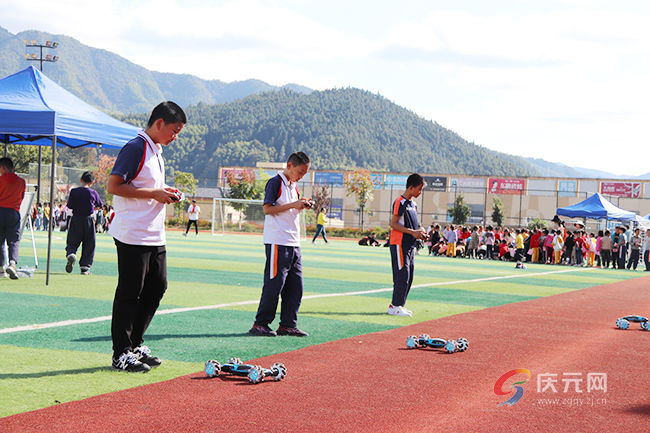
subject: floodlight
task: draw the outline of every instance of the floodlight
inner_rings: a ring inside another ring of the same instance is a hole
[[[58,42],[53,42],[52,44],[52,48],[55,48],[59,45]]]
[[[58,56],[54,56],[52,60],[54,62],[58,61],[59,57]]]

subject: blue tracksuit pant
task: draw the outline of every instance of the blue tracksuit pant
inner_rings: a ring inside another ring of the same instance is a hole
[[[390,245],[391,260],[392,264],[394,289],[393,287],[392,306],[405,306],[406,300],[412,284],[414,271],[414,244],[405,250],[402,244]]]
[[[298,311],[300,306],[303,292],[302,268],[300,247],[293,247],[278,245],[265,244],[266,260],[262,293],[255,321],[256,325],[269,325],[275,318],[279,298],[282,298],[281,304],[280,325],[289,328],[296,327]]]

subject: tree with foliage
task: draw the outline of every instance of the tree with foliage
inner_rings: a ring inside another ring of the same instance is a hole
[[[463,225],[467,222],[471,214],[471,210],[470,206],[466,203],[463,194],[460,194],[456,196],[453,206],[449,206],[449,211],[452,217],[453,224]]]
[[[539,218],[534,218],[534,219],[530,221],[527,227],[530,230],[535,230],[540,229],[542,230],[548,228],[548,223],[546,220]]]
[[[499,197],[493,197],[493,208],[491,217],[493,222],[498,226],[502,226],[504,221],[505,217],[504,205]]]
[[[226,172],[226,181],[229,188],[229,192],[228,197],[235,199],[258,200],[263,199],[264,193],[264,187],[260,182],[256,182],[256,174],[251,170],[244,170],[237,176],[231,171]],[[228,204],[240,212],[245,214],[249,204],[233,202]],[[240,229],[242,220],[240,217],[239,222]]]
[[[317,214],[321,210],[319,209],[328,208],[331,204],[330,193],[330,189],[327,184],[323,185],[319,184],[313,187],[312,194],[312,199],[314,203],[312,210]]]
[[[193,197],[196,193],[196,187],[198,183],[193,174],[185,172],[179,171],[175,171],[175,176],[174,185],[176,188],[187,196],[191,196]]]
[[[369,170],[363,169],[358,169],[347,174],[347,178],[344,182],[347,196],[355,196],[360,212],[360,224],[361,230],[363,230],[364,224],[364,214],[369,213],[369,209],[367,209],[367,203],[373,200],[374,196],[374,190],[376,185]]]
[[[98,193],[105,203],[112,203],[112,194],[107,194],[107,185],[111,170],[115,163],[116,157],[102,154],[97,163],[97,168],[94,172],[95,178],[95,183],[93,187]]]
[[[330,189],[327,184],[323,185],[319,184],[313,187],[312,191],[312,195],[311,199],[313,200],[314,204],[312,207],[311,212],[307,212],[304,214],[305,220],[305,225],[311,225],[316,224],[318,214],[321,208],[329,208],[331,204]]]
[[[196,193],[196,187],[198,183],[193,174],[180,171],[175,171],[174,186],[185,195],[185,200],[174,203],[174,207],[176,215],[183,215],[184,210],[190,205],[189,197],[193,197]]]

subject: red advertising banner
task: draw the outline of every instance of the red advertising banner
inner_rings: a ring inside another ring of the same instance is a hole
[[[606,195],[622,197],[629,198],[639,198],[641,194],[641,182],[601,182],[601,194]]]
[[[488,192],[494,194],[519,194],[525,190],[525,179],[508,179],[488,178]]]

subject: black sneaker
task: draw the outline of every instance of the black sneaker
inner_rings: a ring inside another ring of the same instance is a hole
[[[67,263],[65,269],[67,273],[71,273],[73,269],[73,267],[76,261],[76,256],[74,253],[70,253],[72,254],[67,255]]]
[[[137,355],[130,351],[126,351],[120,355],[117,359],[113,356],[112,363],[112,368],[118,370],[129,372],[138,372],[145,373],[151,370],[150,366],[139,361]]]
[[[259,336],[265,336],[274,337],[277,335],[276,331],[272,330],[268,325],[260,325],[254,324],[252,328],[248,331],[251,334]]]
[[[301,330],[296,327],[289,328],[281,326],[280,326],[277,331],[278,336],[279,335],[284,335],[302,337],[309,336],[309,334]]]
[[[83,275],[91,275],[91,272],[90,267],[85,267],[85,266],[80,268],[80,274]]]
[[[133,352],[140,362],[145,364],[152,368],[160,366],[162,362],[159,358],[151,355],[150,349],[146,346],[141,346],[134,348],[132,352]]]

